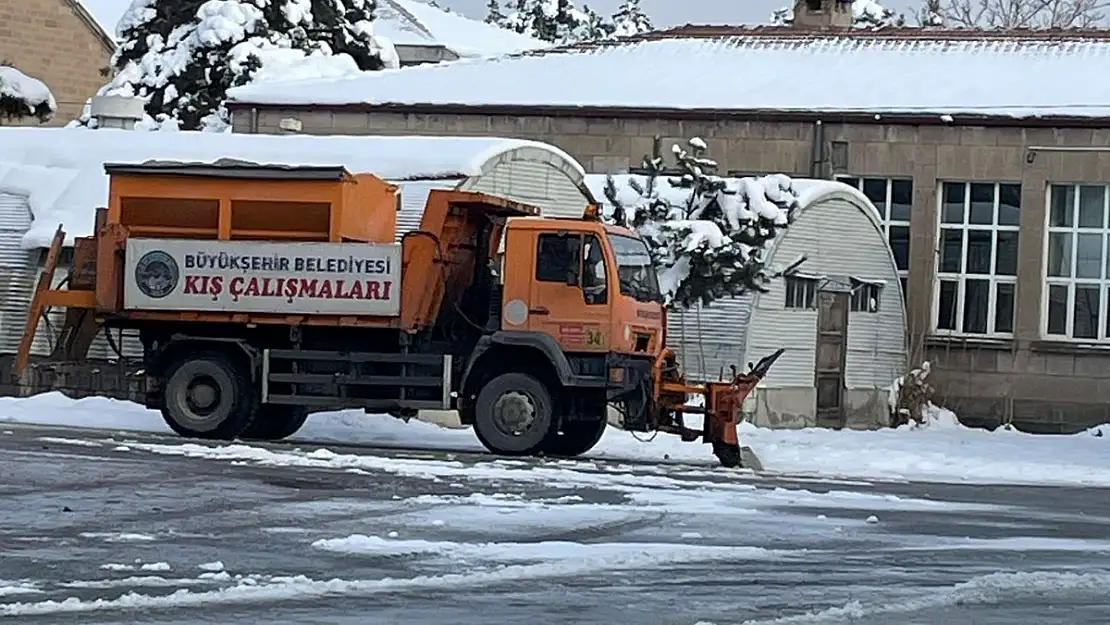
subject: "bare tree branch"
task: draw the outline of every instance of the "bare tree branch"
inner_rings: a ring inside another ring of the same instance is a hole
[[[1110,0],[927,0],[918,17],[919,23],[924,26],[939,26],[941,22],[948,27],[981,28],[1078,28],[1091,27],[1102,23],[1106,17],[1106,10],[1110,5]]]

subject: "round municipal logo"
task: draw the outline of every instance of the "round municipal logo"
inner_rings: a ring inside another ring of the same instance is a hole
[[[136,265],[134,278],[138,289],[146,296],[153,299],[159,299],[167,296],[174,290],[178,283],[180,274],[178,264],[171,255],[159,250],[148,252],[142,256]]]

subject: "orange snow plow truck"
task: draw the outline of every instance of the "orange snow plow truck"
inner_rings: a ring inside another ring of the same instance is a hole
[[[605,225],[590,211],[580,219],[542,218],[537,208],[475,191],[431,190],[419,227],[397,238],[399,188],[371,174],[353,174],[341,167],[284,167],[237,162],[177,163],[106,164],[110,180],[109,206],[98,210],[94,236],[76,239],[65,288],[51,288],[65,236],[59,226],[34,297],[16,369],[28,367],[31,341],[45,309],[65,308],[65,320],[49,360],[80,361],[100,331],[137,333],[143,346],[147,407],[158,409],[174,432],[190,438],[276,440],[295,434],[311,412],[355,408],[407,418],[423,410],[455,410],[488,449],[497,454],[575,456],[590,451],[604,432],[610,405],[623,415],[620,426],[630,431],[662,431],[709,443],[724,466],[742,463],[736,428],[742,401],[781,353],[781,349],[746,372],[700,386],[687,383],[673,352],[664,347],[665,312],[646,245],[632,231]],[[701,425],[686,427],[683,415],[702,413]],[[701,406],[688,405],[689,395],[702,395]]]

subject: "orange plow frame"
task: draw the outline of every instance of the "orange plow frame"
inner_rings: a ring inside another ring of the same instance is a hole
[[[658,406],[654,426],[660,431],[680,435],[684,441],[691,442],[701,437],[703,442],[712,444],[714,453],[724,466],[736,467],[741,465],[741,453],[737,431],[743,402],[785,350],[781,349],[762,359],[747,372],[739,374],[733,366],[730,381],[709,382],[702,385],[689,384],[679,371],[674,351],[666,348],[656,361],[653,374]],[[687,428],[683,421],[683,414],[704,414],[702,430]],[[688,406],[687,399],[689,395],[701,395],[705,401],[703,407]]]

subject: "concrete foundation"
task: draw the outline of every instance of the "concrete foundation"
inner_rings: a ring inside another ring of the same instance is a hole
[[[760,427],[775,428],[798,428],[817,427],[816,414],[816,389],[809,387],[792,388],[762,388],[753,393],[745,403],[746,418],[752,423]],[[843,427],[854,429],[877,429],[889,426],[890,416],[887,404],[887,391],[883,389],[847,389],[844,394],[845,416]]]

